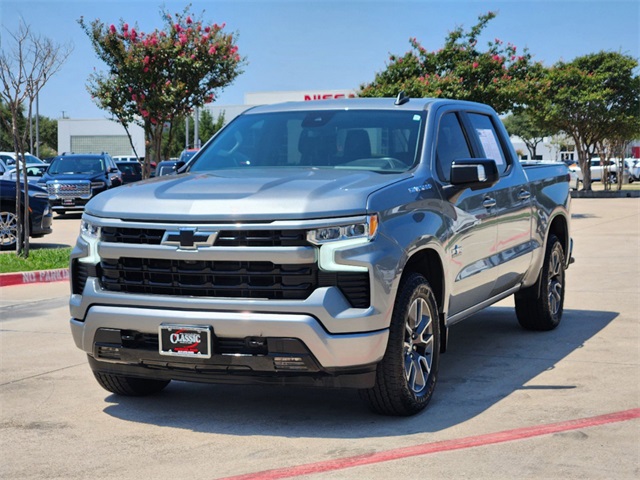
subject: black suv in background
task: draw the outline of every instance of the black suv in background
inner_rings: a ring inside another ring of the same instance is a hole
[[[89,200],[94,196],[106,190],[123,184],[122,175],[114,161],[107,153],[100,154],[64,154],[54,158],[46,172],[37,184],[48,191],[51,208],[58,213],[65,213],[69,211],[81,211]]]

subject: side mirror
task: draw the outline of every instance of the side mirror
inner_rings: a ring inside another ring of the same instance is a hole
[[[173,168],[176,173],[183,173],[179,171],[186,165],[186,162],[182,161],[178,161],[174,166]]]
[[[499,179],[499,175],[496,163],[493,159],[461,159],[453,161],[451,169],[451,184],[462,187],[469,188],[472,190],[477,190],[491,187],[497,183]]]

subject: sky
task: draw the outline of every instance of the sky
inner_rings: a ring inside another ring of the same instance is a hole
[[[243,105],[245,93],[281,91],[307,91],[353,89],[373,80],[376,73],[385,69],[390,54],[403,54],[410,49],[409,38],[416,37],[428,50],[437,50],[442,46],[447,33],[459,26],[469,28],[475,24],[479,15],[492,11],[499,13],[488,25],[479,40],[480,46],[495,38],[529,50],[536,60],[548,65],[598,51],[614,51],[640,58],[640,0],[522,0],[500,1],[474,0],[422,1],[342,0],[220,0],[194,1],[190,10],[209,23],[226,23],[226,31],[238,33],[239,53],[248,60],[243,72],[233,84],[217,94],[216,105]],[[145,32],[164,27],[159,11],[180,12],[190,2],[146,0],[0,0],[0,40],[2,50],[11,48],[9,34],[22,20],[33,32],[59,43],[73,46],[72,53],[58,73],[51,78],[39,95],[39,113],[51,118],[108,118],[108,113],[95,106],[85,88],[91,72],[106,70],[77,21],[81,16],[88,22],[96,19],[117,25],[123,20]]]

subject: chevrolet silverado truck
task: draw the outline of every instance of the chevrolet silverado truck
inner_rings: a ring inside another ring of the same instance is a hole
[[[422,410],[432,397],[450,326],[510,295],[515,295],[515,316],[526,330],[551,330],[559,324],[563,313],[565,270],[571,262],[570,201],[567,169],[563,164],[522,166],[496,113],[487,105],[453,100],[412,99],[400,94],[397,99],[350,99],[261,106],[246,111],[221,130],[177,174],[135,183],[102,193],[86,205],[77,242],[71,254],[71,329],[76,346],[85,351],[98,384],[114,394],[136,396],[157,393],[172,381],[269,384],[356,388],[373,411],[389,415],[412,415]]]

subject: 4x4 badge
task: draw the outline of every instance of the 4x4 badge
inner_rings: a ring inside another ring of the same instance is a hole
[[[181,228],[177,231],[166,231],[161,241],[162,245],[178,246],[179,249],[192,250],[196,250],[201,247],[213,246],[218,232],[216,231],[204,231],[200,232],[197,228]]]

